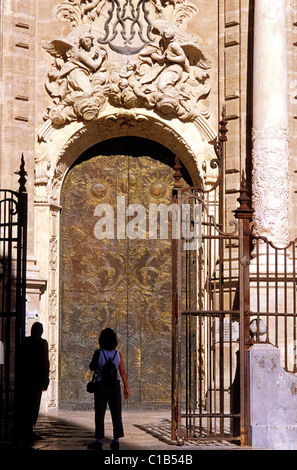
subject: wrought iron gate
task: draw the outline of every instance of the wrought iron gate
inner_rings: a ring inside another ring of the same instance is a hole
[[[17,173],[20,175],[18,192],[7,190],[0,190],[0,291],[1,299],[0,322],[0,439],[10,439],[15,428],[16,410],[16,391],[18,387],[18,354],[22,336],[24,335],[25,317],[26,267],[26,240],[27,218],[27,195],[25,187],[25,181],[24,158],[22,157],[21,170]]]
[[[173,267],[172,290],[173,294],[172,337],[173,362],[172,367],[172,438],[182,445],[185,439],[233,439],[245,444],[247,428],[245,351],[248,347],[249,327],[245,313],[248,309],[248,293],[244,290],[248,284],[248,267],[249,239],[243,235],[248,230],[251,214],[248,204],[244,179],[239,200],[241,206],[235,213],[235,219],[227,231],[224,226],[220,201],[222,196],[223,176],[220,170],[226,129],[224,121],[216,148],[218,159],[212,163],[218,167],[218,178],[216,183],[209,191],[197,187],[182,189],[179,180],[179,163],[177,158],[175,178],[174,201],[177,209],[176,228],[177,235],[173,241]]]
[[[287,373],[297,373],[297,279],[296,275],[297,259],[297,239],[284,246],[275,246],[271,240],[257,234],[255,223],[251,223],[253,211],[250,206],[244,173],[242,176],[238,209],[235,210],[234,229],[224,227],[221,204],[223,193],[223,176],[219,169],[217,183],[208,191],[197,187],[182,189],[180,182],[180,166],[177,158],[175,177],[174,198],[177,214],[175,228],[177,235],[173,240],[172,271],[172,438],[182,445],[185,439],[200,439],[238,440],[241,445],[247,445],[248,409],[247,351],[255,342],[268,343],[279,349],[281,365]],[[226,123],[223,119],[216,149],[218,159],[214,163],[220,168],[223,158],[223,146],[226,139]]]

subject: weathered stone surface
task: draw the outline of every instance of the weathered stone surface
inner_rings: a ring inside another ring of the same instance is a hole
[[[249,445],[259,448],[285,450],[297,450],[297,376],[286,372],[281,366],[280,361],[280,351],[276,348],[269,344],[254,344],[248,352],[248,383],[249,397],[248,401],[249,411],[249,427],[248,429]]]

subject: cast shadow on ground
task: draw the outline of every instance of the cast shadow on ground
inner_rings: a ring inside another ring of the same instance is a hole
[[[152,424],[144,425],[134,424],[134,426],[143,431],[149,434],[158,440],[168,445],[177,445],[172,441],[170,437],[171,429],[171,424],[170,420],[166,419],[164,419],[161,424],[155,424],[157,425]]]

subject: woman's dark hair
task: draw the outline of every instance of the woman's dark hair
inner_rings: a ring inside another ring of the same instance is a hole
[[[99,346],[103,349],[110,351],[114,350],[117,346],[118,345],[118,341],[116,333],[111,328],[107,328],[103,330],[102,330],[99,337]]]

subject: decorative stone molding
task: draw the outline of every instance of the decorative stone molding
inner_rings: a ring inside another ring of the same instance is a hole
[[[192,123],[182,123],[178,120],[167,121],[156,117],[153,111],[136,112],[128,111],[119,111],[110,106],[109,113],[97,120],[84,124],[76,122],[56,132],[49,141],[40,143],[41,154],[37,153],[36,162],[35,202],[59,204],[60,187],[69,168],[84,150],[99,142],[121,136],[137,136],[154,140],[166,146],[174,152],[178,154],[192,176],[196,184],[209,184],[216,179],[216,171],[211,168],[209,164],[215,156],[213,142],[216,137],[215,132],[206,119],[201,117]]]
[[[288,244],[288,205],[289,199],[288,138],[289,133],[287,128],[281,128],[272,127],[257,128],[253,129],[252,134],[254,147],[253,152],[253,168],[252,177],[254,208],[255,212],[254,219],[256,223],[254,231],[256,235],[266,237],[270,240],[277,246],[282,246]]]
[[[287,234],[288,220],[289,184],[289,178],[288,161],[289,157],[287,144],[289,136],[288,128],[268,127],[253,129],[252,136],[254,145],[253,154],[253,163],[254,161],[252,176],[254,204],[255,213],[254,220],[256,221],[255,232],[258,235],[265,236],[270,239],[278,246],[282,246],[288,243],[288,232]]]
[[[284,141],[288,141],[289,139],[289,132],[288,128],[276,127],[265,127],[261,128],[256,128],[252,129],[252,138],[253,142],[258,141],[270,140],[274,139]]]
[[[58,291],[59,287],[58,274],[59,269],[58,265],[59,239],[59,212],[60,208],[52,205],[49,212],[50,220],[49,249],[49,267],[48,290],[48,299],[49,343],[49,352],[51,368],[50,373],[50,379],[51,387],[48,393],[48,406],[54,409],[57,405],[58,389],[58,353],[59,349],[58,336],[59,327],[58,322],[58,301],[59,295]]]

